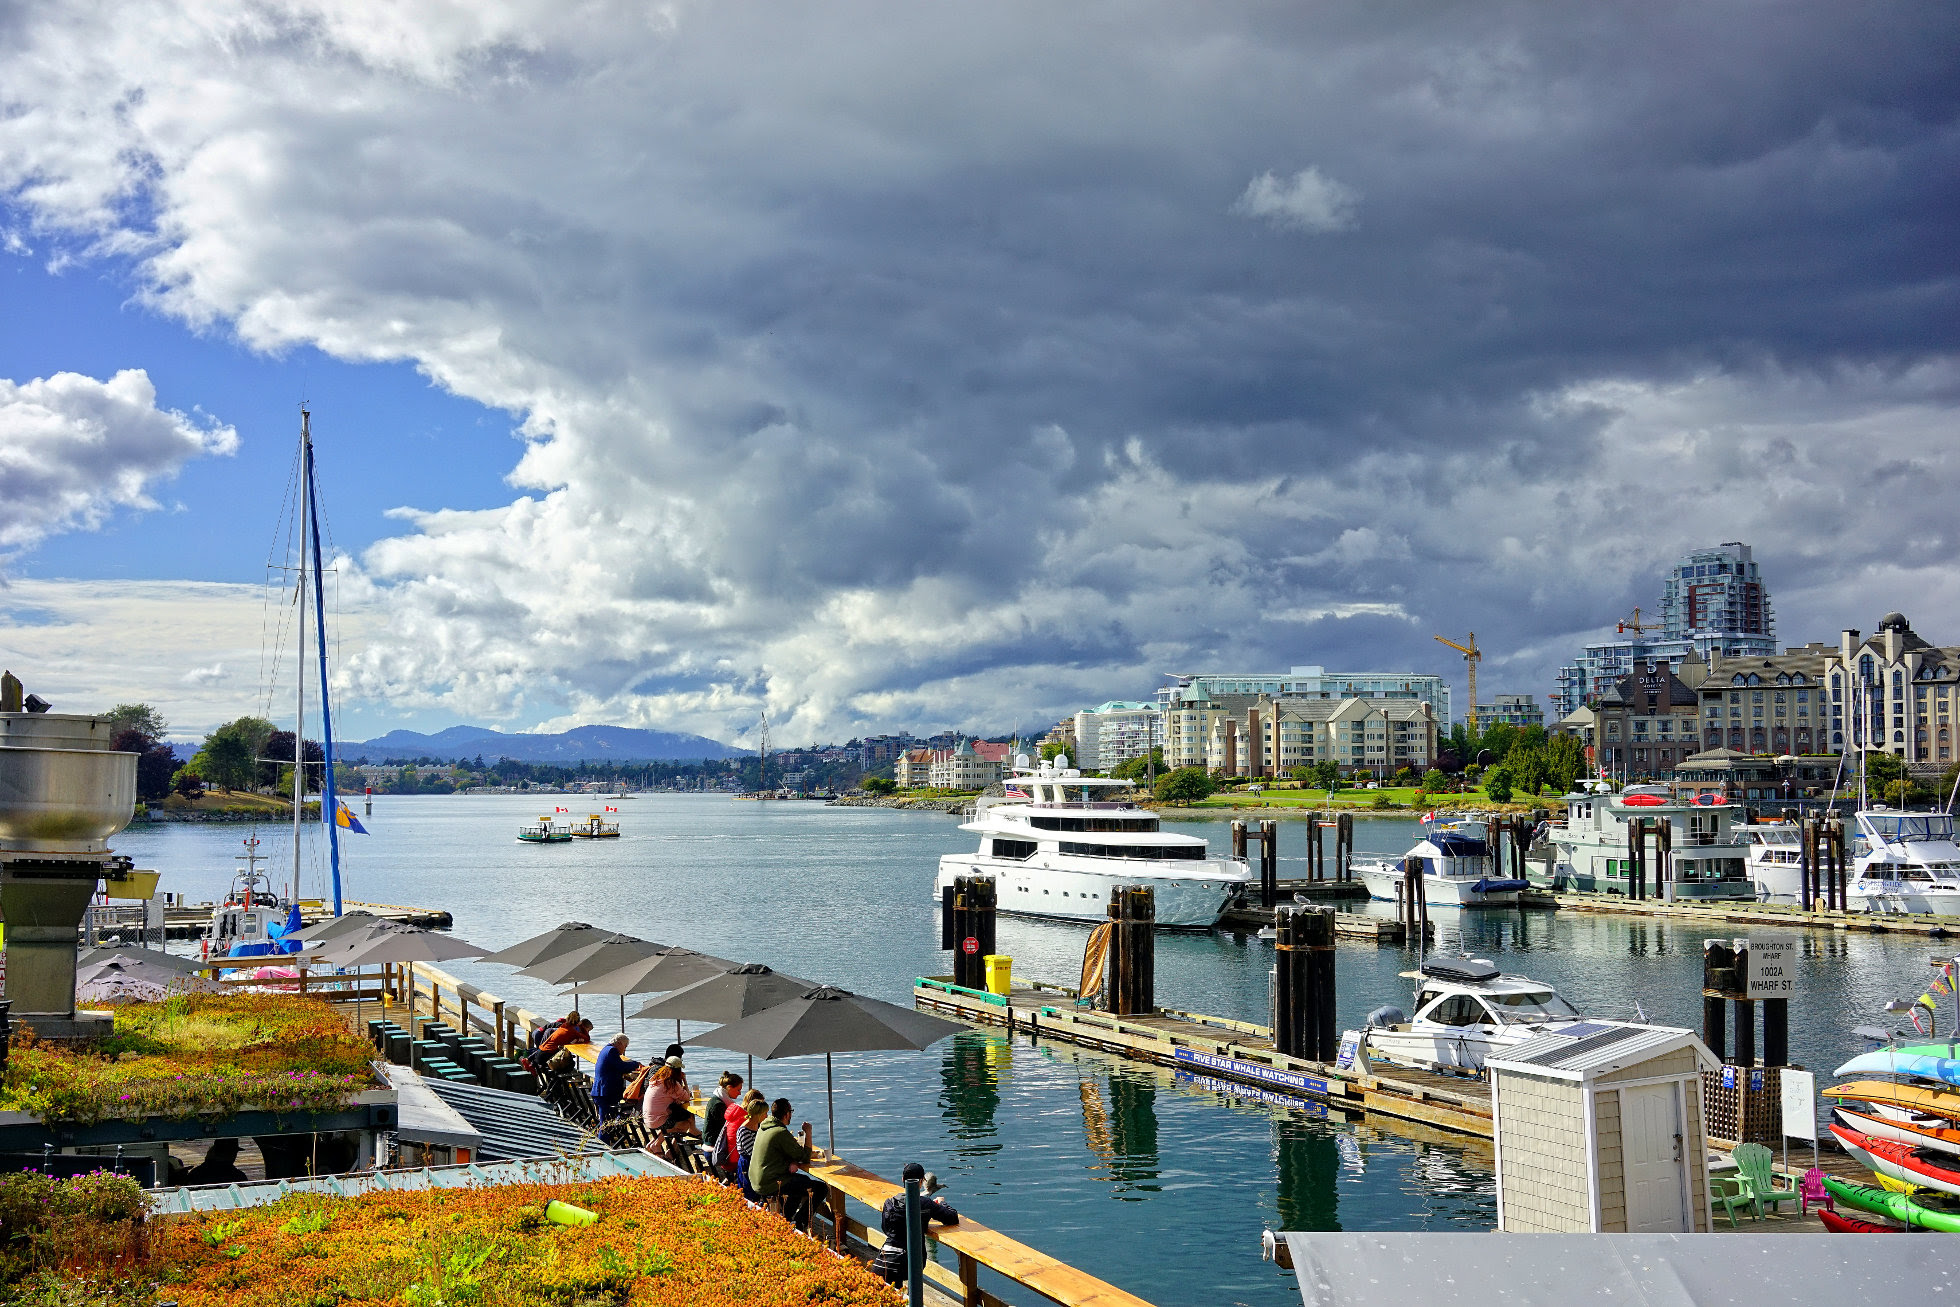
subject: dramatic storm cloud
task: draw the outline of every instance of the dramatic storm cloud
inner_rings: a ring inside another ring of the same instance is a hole
[[[151,306],[270,350],[304,341],[349,359],[409,359],[444,387],[516,414],[526,440],[507,507],[453,512],[433,484],[352,577],[388,615],[349,673],[361,695],[517,722],[617,719],[728,733],[765,703],[788,739],[898,725],[1023,723],[1103,697],[1145,695],[1162,671],[1290,666],[1452,668],[1429,634],[1478,631],[1490,688],[1541,691],[1577,637],[1656,595],[1658,567],[1688,545],[1752,540],[1794,641],[1901,606],[1934,638],[1960,642],[1949,523],[1955,510],[1959,15],[1930,4],[982,6],[262,3],[16,6],[0,24],[0,183],[43,244],[138,259]]]
[[[0,557],[64,530],[94,528],[115,508],[156,508],[147,491],[154,482],[173,476],[186,461],[201,454],[233,452],[237,435],[231,428],[211,423],[200,424],[181,412],[157,410],[155,389],[145,371],[126,369],[105,382],[68,372],[19,384],[0,378]]]

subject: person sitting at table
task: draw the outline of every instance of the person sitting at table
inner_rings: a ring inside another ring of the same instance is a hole
[[[705,1111],[702,1126],[702,1138],[716,1150],[715,1166],[720,1166],[720,1146],[725,1133],[728,1113],[739,1109],[744,1089],[743,1076],[731,1070],[723,1072],[719,1077],[717,1093],[711,1097]]]
[[[614,1036],[600,1051],[593,1073],[590,1094],[593,1100],[596,1119],[603,1122],[619,1114],[620,1103],[625,1091],[628,1077],[640,1069],[640,1064],[626,1059],[625,1052],[630,1037],[623,1032]]]
[[[778,1195],[782,1196],[784,1216],[808,1234],[814,1204],[828,1200],[829,1186],[797,1168],[806,1168],[812,1160],[812,1151],[790,1131],[792,1104],[787,1098],[778,1098],[771,1105],[771,1114],[758,1131],[750,1164],[750,1182],[756,1194],[765,1200]]]
[[[529,1070],[536,1072],[550,1064],[555,1056],[570,1045],[589,1042],[593,1022],[573,1015],[567,1017],[563,1023],[543,1040],[538,1047],[522,1064]]]
[[[693,1092],[685,1077],[682,1058],[670,1057],[656,1069],[643,1097],[643,1120],[648,1130],[655,1133],[699,1137],[700,1131],[691,1111]]]
[[[872,1270],[893,1285],[903,1285],[908,1278],[905,1194],[901,1192],[888,1198],[881,1207],[880,1220],[885,1243],[871,1264]],[[926,1171],[920,1163],[912,1162],[903,1167],[902,1180],[921,1180],[921,1228],[933,1221],[950,1224],[958,1223],[958,1213],[947,1203],[930,1195],[942,1187],[936,1176]]]

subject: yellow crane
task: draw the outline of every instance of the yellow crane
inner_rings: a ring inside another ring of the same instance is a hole
[[[1469,734],[1474,738],[1478,732],[1477,701],[1477,666],[1483,655],[1476,643],[1475,635],[1473,631],[1466,636],[1467,643],[1459,643],[1439,635],[1434,637],[1437,641],[1462,653],[1466,661],[1468,676],[1468,688],[1470,703],[1466,718]]]
[[[1642,610],[1636,606],[1631,618],[1618,622],[1616,628],[1616,633],[1624,633],[1630,630],[1639,633],[1660,629],[1658,625],[1651,621],[1642,622]]]

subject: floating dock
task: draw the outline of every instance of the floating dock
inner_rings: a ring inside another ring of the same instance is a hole
[[[1804,928],[1852,932],[1921,934],[1935,939],[1960,934],[1960,918],[1927,914],[1905,914],[1807,910],[1796,905],[1740,901],[1730,902],[1666,902],[1659,900],[1630,900],[1620,895],[1530,890],[1521,895],[1521,906],[1647,917],[1671,918],[1711,925],[1768,925],[1791,929]]]
[[[345,901],[343,910],[367,912],[380,919],[435,929],[449,929],[454,923],[449,911],[400,905]],[[166,907],[164,914],[164,934],[169,940],[194,940],[203,938],[217,905],[208,903]],[[94,930],[99,937],[110,938],[125,930],[138,932],[144,925],[144,909],[140,906],[109,904],[92,907]],[[314,925],[333,916],[328,906],[301,904],[302,923]]]
[[[1376,942],[1402,942],[1408,936],[1404,924],[1393,918],[1336,911],[1335,916],[1335,933],[1338,938]],[[1218,927],[1230,931],[1251,932],[1274,926],[1276,922],[1276,911],[1252,906],[1230,908],[1219,918]],[[1284,901],[1281,906],[1299,906]]]
[[[1059,986],[1017,981],[1007,996],[959,987],[944,978],[920,978],[914,983],[916,1007],[973,1023],[1101,1050],[1131,1059],[1180,1069],[1228,1084],[1247,1086],[1277,1100],[1302,1102],[1349,1115],[1375,1114],[1419,1123],[1453,1134],[1488,1140],[1493,1138],[1489,1088],[1482,1080],[1398,1067],[1360,1072],[1276,1053],[1268,1027],[1159,1007],[1153,1016],[1122,1017],[1077,1007],[1074,992]]]

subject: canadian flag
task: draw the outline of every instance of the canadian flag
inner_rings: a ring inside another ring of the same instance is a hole
[[[561,806],[553,808],[555,812],[565,812],[569,810]]]
[[[1420,820],[1424,825],[1432,823],[1436,820],[1436,810],[1432,809],[1421,816]]]

